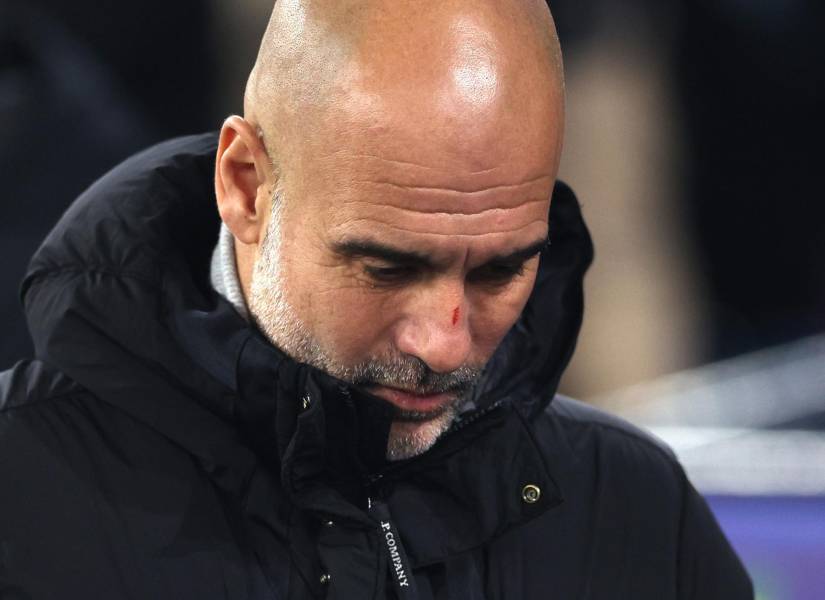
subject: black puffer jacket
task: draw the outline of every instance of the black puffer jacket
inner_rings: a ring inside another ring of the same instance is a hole
[[[99,181],[72,206],[33,258],[22,292],[38,360],[21,362],[0,377],[0,598],[196,599],[401,598],[422,599],[751,599],[749,579],[706,507],[668,450],[632,427],[574,401],[552,396],[572,351],[582,311],[581,279],[591,257],[590,241],[571,191],[557,185],[550,215],[551,246],[542,256],[538,283],[523,316],[498,351],[475,397],[475,407],[427,454],[402,464],[383,464],[389,417],[383,403],[284,356],[244,321],[209,285],[208,265],[219,227],[211,184],[217,138],[210,135],[172,141],[138,155]]]

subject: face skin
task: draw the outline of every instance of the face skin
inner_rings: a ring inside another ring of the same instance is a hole
[[[245,119],[231,117],[223,126],[216,170],[216,189],[221,216],[235,236],[239,275],[254,320],[271,341],[291,356],[365,388],[397,408],[387,452],[391,461],[426,452],[449,427],[471,386],[524,307],[534,284],[540,249],[547,237],[547,216],[561,148],[563,113],[561,74],[554,53],[552,23],[543,3],[448,2],[422,12],[415,3],[396,2],[388,12],[381,2],[350,2],[343,18],[318,10],[325,20],[312,24],[317,3],[279,2],[248,88]],[[300,39],[324,40],[301,54],[301,61],[321,53],[320,65],[336,64],[333,76],[319,70],[320,89],[308,91],[302,79],[290,93],[287,72],[297,62],[267,48],[267,39],[277,40],[300,28]],[[346,32],[358,31],[357,42],[344,38],[332,50],[324,45],[343,24]],[[287,80],[271,83],[273,65],[280,65]],[[287,95],[279,102],[264,102],[275,90]],[[263,108],[277,105],[275,115]]]

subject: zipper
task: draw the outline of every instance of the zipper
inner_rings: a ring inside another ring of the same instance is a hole
[[[420,598],[412,571],[409,559],[400,536],[391,516],[388,505],[381,499],[367,498],[368,512],[378,523],[379,543],[386,553],[389,575],[396,593],[398,600],[416,600]]]
[[[399,600],[417,600],[419,596],[406,552],[390,513],[385,494],[380,488],[380,483],[391,475],[396,475],[412,465],[419,459],[413,459],[398,466],[391,466],[366,476],[364,482],[366,494],[367,512],[378,524],[379,542],[388,559],[390,577]],[[501,407],[505,400],[499,400],[487,407],[473,413],[450,428],[446,435],[460,431],[473,424]]]
[[[449,435],[462,430],[470,425],[471,425],[500,407],[505,401],[503,399],[497,401],[485,408],[474,412],[466,418],[460,420],[449,429],[445,435]]]

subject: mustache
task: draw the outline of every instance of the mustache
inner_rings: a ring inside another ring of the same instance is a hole
[[[361,387],[378,386],[392,387],[416,394],[425,395],[444,393],[466,394],[479,381],[484,368],[466,365],[447,373],[438,373],[429,368],[425,362],[414,356],[397,356],[384,359],[373,359],[357,365],[351,369],[350,380],[353,384]]]

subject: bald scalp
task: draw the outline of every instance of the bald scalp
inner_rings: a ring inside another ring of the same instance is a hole
[[[544,0],[444,0],[435,4],[413,0],[279,0],[275,6],[247,85],[244,102],[245,118],[259,128],[268,152],[280,176],[284,162],[320,130],[346,121],[333,113],[347,110],[348,105],[395,94],[399,104],[430,102],[432,98],[449,97],[454,101],[439,104],[439,109],[465,115],[492,90],[509,110],[517,110],[528,94],[536,96],[528,100],[551,103],[563,110],[563,69],[561,51],[552,17]],[[480,66],[479,74],[472,72],[474,61]]]

